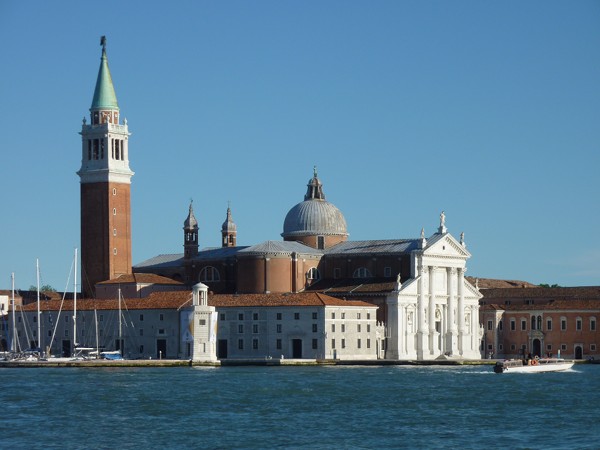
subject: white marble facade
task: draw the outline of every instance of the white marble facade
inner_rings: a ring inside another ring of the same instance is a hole
[[[395,290],[387,296],[387,346],[386,359],[401,360],[405,359],[430,360],[445,356],[451,358],[477,359],[481,357],[480,352],[479,299],[483,296],[465,279],[466,261],[472,255],[466,250],[463,234],[459,242],[447,232],[442,212],[439,231],[428,239],[421,235],[420,248],[411,253],[411,279],[403,283],[398,282]]]

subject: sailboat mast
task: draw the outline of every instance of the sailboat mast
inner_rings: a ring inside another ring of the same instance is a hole
[[[121,355],[123,355],[122,340],[122,333],[121,312],[121,290],[119,286],[118,294],[119,300],[118,304],[119,308],[118,314],[119,328],[119,348]]]
[[[36,261],[37,288],[37,338],[38,344],[37,346],[41,353],[41,322],[40,299],[40,282],[39,261],[39,257]]]
[[[14,271],[11,275],[12,294],[11,298],[12,310],[12,337],[11,348],[12,352],[17,352],[16,333],[16,313],[14,293]]]
[[[99,346],[98,329],[97,310],[95,307],[94,312],[95,321],[96,341],[96,357],[98,360],[100,356],[99,351]]]
[[[74,288],[73,292],[74,296],[73,311],[73,343],[74,347],[73,350],[73,354],[75,351],[75,347],[77,347],[77,327],[76,323],[77,303],[77,248],[75,248],[74,261]]]

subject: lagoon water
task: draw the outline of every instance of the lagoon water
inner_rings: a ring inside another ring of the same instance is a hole
[[[308,448],[599,448],[598,427],[600,420],[600,365],[577,365],[568,372],[539,374],[494,374],[491,366],[270,367],[171,368],[96,368],[0,369],[1,378],[0,403],[2,410],[0,448],[121,448],[217,448],[221,449]]]

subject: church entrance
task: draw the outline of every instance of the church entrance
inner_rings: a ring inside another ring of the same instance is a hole
[[[533,356],[537,356],[540,357],[541,355],[541,341],[538,339],[534,339],[532,343],[532,345],[533,353],[532,351]]]
[[[300,339],[292,339],[292,358],[297,359],[301,359],[302,357],[302,340]]]
[[[217,353],[217,358],[220,359],[226,359],[228,356],[228,341],[225,339],[220,339],[218,340]]]

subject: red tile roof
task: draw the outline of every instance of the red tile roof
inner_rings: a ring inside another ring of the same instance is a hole
[[[132,274],[124,274],[114,279],[103,281],[97,284],[104,285],[129,283],[144,284],[178,285],[182,285],[183,283],[174,280],[170,278],[148,273],[134,273]]]
[[[221,307],[272,307],[293,306],[297,307],[314,306],[347,306],[376,308],[373,304],[359,301],[347,301],[335,298],[319,293],[297,293],[295,294],[267,294],[209,295],[208,302],[210,306]],[[153,292],[146,298],[134,298],[122,299],[121,309],[135,310],[146,309],[176,309],[191,306],[191,293],[187,291],[170,291],[168,292]],[[79,299],[77,303],[77,310],[116,310],[120,307],[117,299]],[[47,300],[40,302],[41,311],[60,310],[61,300]],[[62,309],[68,311],[73,310],[73,300],[64,300]],[[37,302],[23,306],[23,311],[37,311]]]

